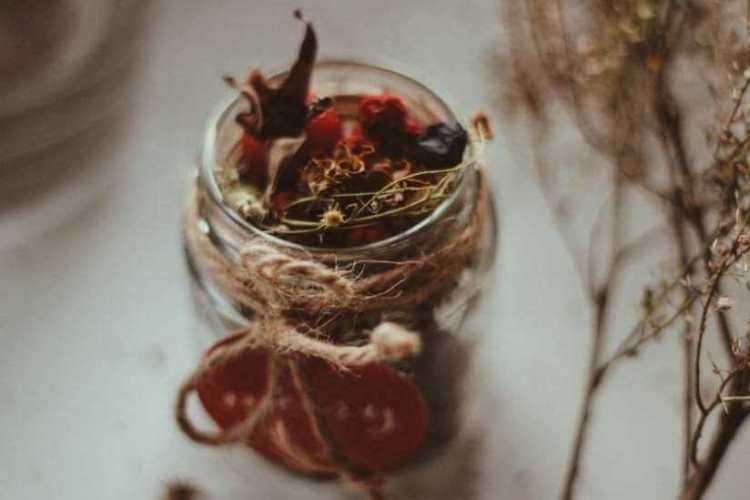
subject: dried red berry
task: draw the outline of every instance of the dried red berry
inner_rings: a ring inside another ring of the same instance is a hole
[[[388,365],[370,364],[343,372],[316,358],[299,358],[297,363],[309,386],[307,396],[315,403],[337,449],[364,474],[386,470],[398,466],[415,454],[423,442],[427,424],[427,410],[424,400],[414,384]],[[267,459],[289,469],[326,476],[335,474],[336,467],[314,426],[314,420],[288,365],[282,358],[273,406],[246,442]],[[208,374],[197,386],[198,395],[206,411],[219,426],[225,429],[237,425],[254,410],[266,391],[271,358],[268,350],[257,348],[232,359]],[[235,342],[240,337],[234,336],[219,342],[217,346]]]
[[[398,97],[386,95],[365,96],[360,103],[358,118],[363,129],[368,137],[378,142],[384,152],[391,154],[400,154],[408,136],[407,129],[407,110],[402,100]]]
[[[319,152],[333,147],[342,137],[343,133],[342,124],[334,108],[329,108],[312,117],[305,126],[306,144],[312,152]]]
[[[363,98],[360,103],[359,112],[359,121],[366,129],[377,122],[385,122],[397,127],[403,126],[406,115],[406,108],[402,100],[396,96],[386,95],[371,95]]]

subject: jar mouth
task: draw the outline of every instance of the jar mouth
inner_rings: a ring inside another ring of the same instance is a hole
[[[456,187],[429,215],[402,231],[381,240],[363,245],[342,247],[325,247],[300,244],[265,231],[245,219],[235,210],[226,203],[217,178],[217,172],[221,166],[222,159],[217,157],[217,141],[221,124],[234,119],[229,115],[235,110],[241,98],[236,95],[225,101],[211,114],[207,125],[198,175],[212,203],[217,205],[225,216],[241,230],[259,237],[275,246],[312,254],[353,254],[376,251],[392,247],[424,231],[433,225],[455,206],[473,176],[468,174],[477,168],[476,145],[470,140],[467,145],[463,161],[465,165],[459,172]],[[325,59],[315,63],[313,75],[328,71],[367,71],[379,74],[415,88],[426,95],[439,110],[445,121],[460,123],[453,111],[444,100],[418,81],[395,71],[378,66],[349,60]],[[269,80],[273,82],[283,78],[287,71],[273,74]]]

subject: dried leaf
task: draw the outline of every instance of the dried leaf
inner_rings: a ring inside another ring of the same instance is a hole
[[[307,99],[311,76],[317,52],[317,39],[312,25],[307,23],[305,36],[301,45],[297,59],[283,83],[276,87],[270,85],[260,72],[253,70],[248,80],[249,86],[254,90],[259,102],[260,119],[252,121],[238,115],[238,122],[250,133],[261,139],[268,139],[297,136],[303,131],[308,115]]]

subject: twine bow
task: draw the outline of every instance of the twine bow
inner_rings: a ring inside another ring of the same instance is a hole
[[[309,311],[324,309],[332,304],[338,309],[344,309],[358,298],[355,284],[345,272],[333,269],[312,260],[293,257],[267,244],[250,241],[241,251],[239,273],[247,286],[244,291],[245,299],[255,303],[257,316],[252,326],[238,333],[235,341],[212,350],[182,385],[177,405],[178,421],[186,434],[196,441],[208,444],[221,444],[246,438],[251,432],[263,411],[256,410],[234,428],[214,433],[208,433],[195,428],[185,414],[188,395],[195,390],[196,385],[210,370],[252,349],[269,348],[276,354],[294,353],[323,359],[340,369],[382,361],[397,361],[419,353],[421,346],[419,335],[394,322],[383,321],[371,331],[369,341],[362,346],[338,345],[323,339],[315,329],[290,324],[283,313],[288,310],[301,307]]]

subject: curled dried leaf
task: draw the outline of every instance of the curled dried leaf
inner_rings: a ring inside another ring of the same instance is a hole
[[[306,23],[306,32],[298,53],[297,59],[283,82],[277,86],[273,85],[257,70],[251,72],[245,84],[238,84],[232,77],[225,77],[225,81],[241,92],[251,105],[250,112],[237,114],[236,120],[247,133],[264,140],[297,136],[302,133],[308,116],[307,98],[311,76],[317,52],[317,38],[311,23]]]

